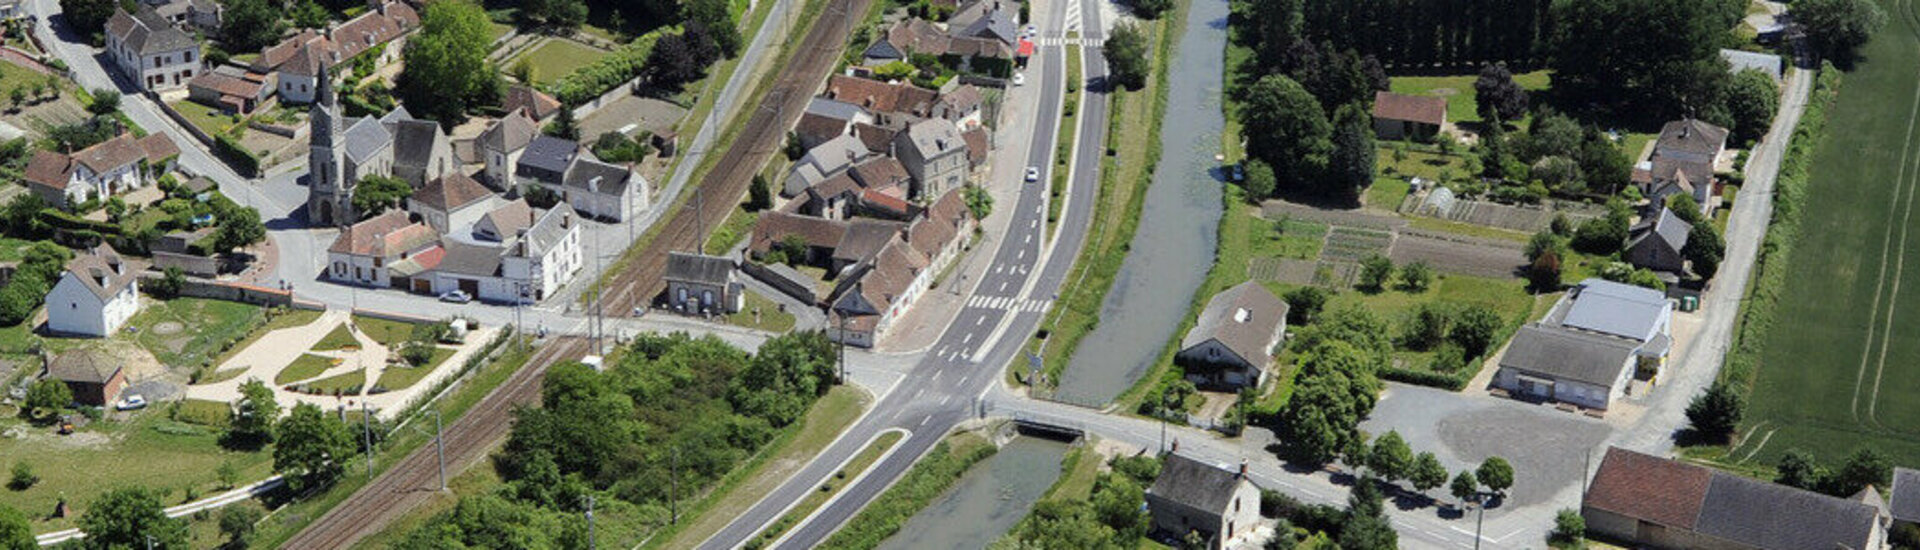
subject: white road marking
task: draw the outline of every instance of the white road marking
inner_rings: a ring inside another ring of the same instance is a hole
[[[1033,237],[1033,233],[1027,233],[1023,241],[1023,244],[1031,244]]]
[[[1009,282],[1007,281],[1003,281],[999,288],[999,291],[1004,292]]]
[[[959,386],[964,386],[967,381],[970,377],[970,375],[963,375],[959,382]]]
[[[934,375],[930,378],[929,383],[937,383],[938,379],[942,375],[944,371],[936,371]]]
[[[915,400],[919,399],[924,392],[924,388],[923,388],[916,391],[913,397]]]
[[[969,344],[974,333],[967,333],[963,339],[963,345]]]
[[[922,421],[919,425],[920,426],[924,427],[930,420],[931,419],[931,415],[927,415],[929,416],[924,417]]]
[[[952,398],[951,394],[944,396],[940,402],[941,406],[946,406]]]
[[[977,327],[983,325],[986,319],[986,315],[982,315],[977,318],[975,325]]]
[[[1038,223],[1038,219],[1035,219],[1030,221],[1030,229],[1034,229],[1037,228]]]

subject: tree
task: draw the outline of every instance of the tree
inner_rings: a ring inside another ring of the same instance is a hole
[[[1557,252],[1549,250],[1538,256],[1530,265],[1527,272],[1530,287],[1537,292],[1547,292],[1559,289],[1561,282],[1561,263],[1560,256]]]
[[[1689,238],[1681,252],[1683,257],[1690,262],[1692,272],[1704,279],[1711,279],[1717,272],[1717,268],[1723,257],[1725,244],[1721,235],[1710,221],[1703,220],[1693,224],[1689,231]]]
[[[1259,159],[1248,159],[1245,163],[1245,179],[1243,186],[1246,192],[1246,198],[1249,202],[1256,203],[1273,196],[1277,186],[1277,177],[1271,165]]]
[[[1547,38],[1548,68],[1553,70],[1555,95],[1565,93],[1571,104],[1588,104],[1663,120],[1694,112],[1701,118],[1723,105],[1720,97],[1729,78],[1726,62],[1717,56],[1725,35],[1742,14],[1737,10],[1726,13],[1727,2],[1716,0],[1618,0],[1605,2],[1553,2],[1548,19],[1553,21]]]
[[[464,120],[467,112],[478,107],[497,103],[502,91],[499,71],[484,58],[490,50],[491,38],[489,19],[478,3],[460,2],[434,2],[427,4],[422,15],[422,29],[409,39],[402,53],[404,69],[396,80],[395,93],[414,115],[451,125]]]
[[[1699,222],[1703,217],[1701,213],[1701,207],[1697,200],[1692,195],[1685,193],[1675,193],[1667,197],[1665,207],[1678,218],[1690,224]]]
[[[237,404],[226,434],[226,443],[237,447],[257,449],[273,440],[273,425],[279,416],[280,408],[271,389],[264,383],[256,379],[250,379],[240,386],[241,397]]]
[[[1384,497],[1374,479],[1363,478],[1356,481],[1349,495],[1347,517],[1342,526],[1338,539],[1339,546],[1344,550],[1365,550],[1397,548],[1397,534],[1384,516]]]
[[[1435,275],[1433,268],[1424,261],[1416,261],[1410,263],[1401,269],[1403,283],[1406,288],[1415,292],[1423,292],[1430,288]]]
[[[5,505],[0,505],[0,550],[35,550],[39,548],[33,531],[26,516],[17,510]]]
[[[266,231],[257,210],[250,208],[234,208],[227,213],[216,230],[214,243],[219,252],[228,253],[260,241],[266,237]]]
[[[366,174],[354,189],[352,199],[353,207],[362,219],[371,219],[389,209],[401,209],[413,191],[410,184],[396,177],[373,174]]]
[[[119,110],[122,98],[117,90],[97,89],[92,92],[93,100],[86,108],[88,112],[96,116],[102,116],[109,115]]]
[[[1171,8],[1172,0],[1131,0],[1128,2],[1134,9],[1134,14],[1144,19],[1158,19],[1160,15],[1164,13]]]
[[[60,0],[59,4],[68,25],[83,36],[97,34],[103,32],[104,24],[112,15],[119,4],[114,0]]]
[[[1875,487],[1890,487],[1889,483],[1892,475],[1892,467],[1888,457],[1871,447],[1862,447],[1854,452],[1827,480],[1825,492],[1830,495],[1845,497],[1851,496],[1870,486]]]
[[[1370,412],[1377,400],[1378,382],[1374,377],[1373,362],[1364,351],[1347,341],[1323,338],[1318,343],[1302,344],[1308,351],[1302,359],[1295,392],[1281,412],[1276,433],[1288,446],[1287,451],[1294,460],[1309,464],[1325,464],[1349,449],[1364,446],[1365,442],[1356,426]],[[1336,330],[1335,323],[1346,309],[1316,327],[1316,333]]]
[[[730,0],[687,0],[682,7],[685,19],[691,23],[696,23],[705,29],[704,34],[712,41],[722,55],[730,57],[738,52],[742,38],[736,24]]]
[[[1514,479],[1514,473],[1510,464],[1503,458],[1496,456],[1487,458],[1476,470],[1476,477],[1488,490],[1500,495],[1504,495],[1505,491],[1512,486]]]
[[[963,197],[968,207],[970,215],[976,220],[982,220],[991,214],[993,206],[993,197],[985,188],[973,185],[963,186]]]
[[[1332,149],[1328,162],[1328,173],[1322,184],[1328,187],[1323,191],[1329,196],[1353,199],[1372,182],[1377,158],[1371,115],[1361,103],[1355,102],[1340,106],[1334,112],[1332,119]]]
[[[1477,114],[1484,120],[1518,120],[1525,114],[1529,100],[1527,91],[1514,81],[1511,72],[1503,61],[1482,65],[1474,84]]]
[[[1317,99],[1295,81],[1284,76],[1275,75],[1262,78],[1248,90],[1239,115],[1244,127],[1243,135],[1248,136],[1248,153],[1273,167],[1279,185],[1292,189],[1314,189],[1315,180],[1326,167],[1333,149],[1331,138],[1333,131]]]
[[[221,18],[221,34],[227,47],[233,51],[256,51],[273,44],[278,39],[284,28],[278,3],[267,0],[230,0],[225,3]]]
[[[556,115],[554,121],[543,129],[543,134],[569,140],[578,140],[580,135],[580,129],[571,109],[563,106]]]
[[[1328,298],[1328,293],[1323,289],[1313,286],[1303,286],[1287,292],[1284,297],[1289,306],[1287,323],[1296,326],[1309,324],[1313,322],[1323,308]]]
[[[1573,248],[1589,254],[1604,256],[1616,253],[1623,247],[1629,235],[1629,222],[1626,215],[1610,215],[1589,220],[1580,225],[1572,242]]]
[[[1463,507],[1478,496],[1479,485],[1475,475],[1472,470],[1463,470],[1456,475],[1449,485],[1450,495],[1457,499]]]
[[[1558,252],[1565,244],[1555,232],[1543,231],[1533,235],[1529,240],[1524,250],[1525,257],[1531,262],[1538,260],[1541,255],[1550,252]]]
[[[1550,533],[1550,539],[1556,542],[1571,543],[1580,541],[1585,537],[1586,527],[1583,516],[1576,510],[1569,508],[1565,508],[1557,511],[1554,530]]]
[[[1723,441],[1730,436],[1737,427],[1742,417],[1744,405],[1743,398],[1731,385],[1723,382],[1716,382],[1700,394],[1694,396],[1685,411],[1690,424],[1695,431],[1704,436],[1717,440]]]
[[[1886,25],[1889,16],[1872,0],[1796,0],[1791,7],[1790,12],[1796,22],[1804,27],[1808,38],[1820,56],[1844,63],[1852,61],[1858,48],[1866,43],[1871,36]]]
[[[25,412],[35,416],[48,415],[55,413],[64,408],[73,401],[71,391],[64,382],[50,378],[45,378],[35,382],[29,387],[25,400]]]
[[[771,208],[773,202],[772,197],[771,184],[763,174],[757,173],[753,177],[749,191],[749,197],[746,206],[747,210],[756,212]]]
[[[15,462],[11,471],[11,477],[8,484],[10,489],[17,491],[23,491],[38,483],[40,479],[30,463],[23,459]]]
[[[1117,84],[1131,90],[1141,89],[1145,85],[1150,67],[1147,51],[1148,47],[1146,35],[1137,25],[1131,22],[1124,22],[1114,26],[1104,44],[1104,54],[1110,70],[1110,77]],[[1169,0],[1152,0],[1159,2],[1164,2]]]
[[[131,487],[109,491],[92,502],[80,519],[79,526],[87,535],[88,546],[98,548],[188,548],[189,538],[186,524],[182,520],[166,517],[160,493],[141,487]]]
[[[804,156],[807,150],[802,140],[796,132],[790,131],[789,130],[783,151],[789,161],[797,161]]]
[[[1422,493],[1426,493],[1447,483],[1447,471],[1432,452],[1421,452],[1414,460],[1408,478],[1416,490]]]
[[[219,530],[227,538],[229,547],[236,548],[245,548],[249,546],[255,531],[255,526],[264,516],[260,509],[244,503],[223,507],[218,522]]]
[[[691,28],[681,33],[662,36],[656,41],[653,48],[648,54],[643,73],[651,85],[666,90],[679,90],[686,84],[699,79],[704,72],[706,64],[702,62],[693,41],[693,31]]]
[[[535,26],[545,27],[558,30],[569,30],[582,24],[588,15],[588,6],[581,0],[530,0],[522,3],[519,16]]]
[[[1486,353],[1492,344],[1497,333],[1504,323],[1498,313],[1484,305],[1475,304],[1464,307],[1455,316],[1453,324],[1448,336],[1469,357],[1479,357]]]
[[[1368,454],[1367,465],[1371,473],[1379,476],[1389,483],[1408,478],[1414,462],[1412,451],[1402,437],[1395,431],[1390,431],[1377,438]]]
[[[297,491],[312,486],[323,486],[330,483],[345,470],[346,460],[352,456],[357,445],[355,439],[338,417],[324,414],[318,406],[307,403],[300,403],[295,405],[288,416],[277,423],[274,430],[277,441],[273,453],[275,471],[287,476],[291,487]]]
[[[295,27],[305,29],[318,29],[326,27],[330,19],[330,13],[323,7],[312,0],[302,0],[290,11],[290,19]]]
[[[1758,70],[1748,69],[1741,71],[1735,75],[1727,97],[1727,109],[1733,120],[1732,134],[1736,143],[1748,143],[1759,139],[1764,136],[1778,107],[1779,97],[1778,87],[1772,77]]]
[[[25,86],[15,86],[10,90],[9,95],[10,103],[14,110],[18,110],[26,103],[28,92]]]
[[[1822,475],[1811,456],[1804,451],[1797,449],[1788,449],[1781,457],[1776,464],[1776,473],[1775,482],[1784,485],[1809,490],[1816,490],[1822,483]]]
[[[1359,282],[1361,288],[1376,291],[1382,290],[1391,279],[1395,268],[1391,260],[1383,256],[1375,254],[1362,261]]]

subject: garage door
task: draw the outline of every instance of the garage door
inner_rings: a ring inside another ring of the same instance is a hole
[[[479,296],[479,284],[478,280],[462,279],[458,281],[458,286],[461,291],[465,292],[468,296],[475,297]]]

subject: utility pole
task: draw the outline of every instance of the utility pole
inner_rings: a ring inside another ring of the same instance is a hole
[[[680,451],[677,445],[673,448],[670,460],[670,524],[677,524],[677,463]]]
[[[147,550],[153,550],[154,545],[152,536],[149,533],[144,535]]]
[[[1482,537],[1481,533],[1484,522],[1485,497],[1480,497],[1476,502],[1477,517],[1476,522],[1474,549],[1479,550],[1481,545]]]
[[[846,356],[847,323],[845,311],[837,308],[833,311],[840,317],[839,322],[839,337],[837,338],[840,369],[840,383],[844,385],[848,380]]]
[[[440,486],[440,491],[445,492],[447,488],[444,465],[444,452],[442,422],[442,414],[436,408],[427,410],[434,415],[436,423],[435,426],[435,438]]]
[[[364,453],[366,457],[367,465],[368,479],[371,480],[373,476],[373,458],[371,454],[373,445],[371,437],[371,416],[364,394],[361,400],[363,412],[362,422],[365,445]]]
[[[586,518],[588,526],[589,543],[588,550],[594,550],[596,547],[594,517],[594,511],[595,499],[591,494],[584,497],[586,506]]]

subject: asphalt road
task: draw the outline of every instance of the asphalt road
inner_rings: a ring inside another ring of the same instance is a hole
[[[984,391],[999,384],[1000,367],[1008,364],[1035,329],[1066,276],[1086,236],[1107,126],[1108,97],[1095,84],[1084,85],[1069,196],[1052,247],[1046,246],[1047,182],[1051,181],[1052,156],[1057,125],[1044,122],[1058,120],[1065,84],[1065,47],[1083,47],[1083,73],[1087,83],[1100,83],[1107,72],[1098,48],[1047,41],[1041,48],[1037,84],[1042,87],[1027,164],[1041,168],[1040,182],[1026,183],[1012,209],[996,211],[1014,215],[985,275],[975,282],[967,303],[934,347],[898,380],[913,380],[913,388],[886,387],[881,400],[814,460],[700,547],[721,550],[741,546],[783,515],[881,432],[898,429],[909,433],[893,452],[871,466],[868,472],[770,546],[777,548],[806,548],[818,545],[889,486],[961,421],[972,416]],[[1064,37],[1067,2],[1054,2],[1041,35],[1044,39]],[[1099,10],[1086,9],[1077,22],[1087,38],[1099,38]]]

